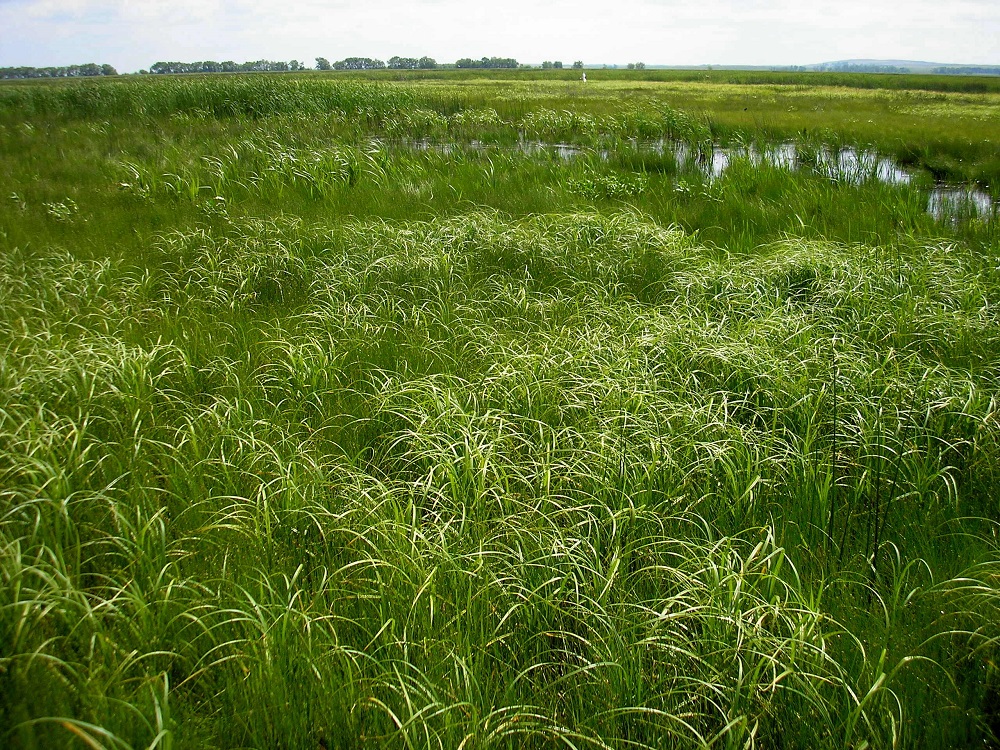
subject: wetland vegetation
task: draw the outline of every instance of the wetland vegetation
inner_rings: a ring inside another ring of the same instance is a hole
[[[418,748],[993,747],[1000,733],[1000,244],[996,200],[1000,183],[1000,94],[993,90],[823,86],[807,75],[794,81],[670,80],[594,71],[585,85],[558,72],[219,76],[0,84],[0,743],[17,748]]]

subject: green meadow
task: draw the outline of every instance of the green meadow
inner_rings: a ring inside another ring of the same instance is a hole
[[[560,73],[181,76],[0,84],[0,746],[15,748],[401,748],[993,748],[1000,738],[1000,90],[990,78],[592,71],[587,84]]]

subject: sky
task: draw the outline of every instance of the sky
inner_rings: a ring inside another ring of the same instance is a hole
[[[990,65],[1000,65],[1000,2],[994,0],[721,0],[431,0],[141,0],[0,0],[0,66],[56,66],[91,62],[111,64],[121,72],[134,72],[161,60],[301,60],[311,68],[319,55],[333,61],[354,55],[379,58],[430,56],[443,63],[466,57],[499,56],[536,64],[545,60],[582,61],[588,64],[623,64],[642,61],[649,65],[799,65],[849,59],[890,59]]]

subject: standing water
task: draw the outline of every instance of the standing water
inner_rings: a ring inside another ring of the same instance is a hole
[[[855,185],[876,182],[892,185],[907,185],[912,183],[914,176],[892,160],[873,151],[848,147],[837,149],[824,146],[817,149],[788,142],[766,147],[750,146],[694,146],[685,142],[662,139],[650,142],[631,141],[633,149],[661,154],[670,151],[679,167],[699,171],[710,181],[723,176],[735,160],[744,159],[757,166],[767,165],[791,171],[810,169],[835,181]],[[961,221],[976,218],[991,218],[1000,214],[1000,208],[987,192],[975,187],[940,184],[929,190],[927,212],[937,220]],[[607,150],[594,150],[571,144],[521,140],[515,148],[522,153],[534,156],[555,157],[561,161],[569,161],[595,153],[602,161],[610,158]],[[494,148],[476,140],[463,146],[455,143],[418,140],[401,142],[402,147],[448,154],[459,148],[484,151]]]

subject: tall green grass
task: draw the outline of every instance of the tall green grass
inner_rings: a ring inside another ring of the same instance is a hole
[[[36,86],[22,85],[4,86],[0,92],[0,112],[33,115],[57,115],[80,117],[150,116],[189,113],[218,117],[245,116],[250,118],[285,113],[324,113],[335,111],[354,117],[376,118],[412,105],[414,99],[399,89],[356,82],[335,82],[309,78],[289,78],[262,75],[258,76],[195,77],[176,80],[139,79],[115,80],[107,86],[77,85]]]
[[[552,216],[513,222],[489,213],[418,224],[351,222],[330,227],[250,220],[221,235],[200,230],[162,236],[148,272],[123,274],[107,263],[8,256],[5,266],[4,475],[4,722],[7,740],[26,746],[68,743],[72,734],[106,745],[349,746],[359,740],[405,746],[604,744],[627,746],[960,744],[986,731],[996,632],[995,541],[986,518],[996,517],[997,472],[995,286],[987,285],[989,262],[953,247],[917,245],[890,255],[825,243],[773,245],[752,258],[731,258],[633,214]]]
[[[997,742],[1000,426],[997,420],[1000,286],[995,217],[935,223],[918,186],[840,181],[738,159],[717,180],[630,140],[671,136],[704,145],[711,123],[662,99],[579,106],[510,100],[485,86],[460,96],[290,76],[123,82],[141,127],[117,110],[93,119],[56,86],[6,110],[0,125],[0,168],[9,178],[0,212],[0,744],[19,748],[474,747],[980,747]],[[551,147],[517,145],[525,138],[576,143],[581,154],[567,160]]]

